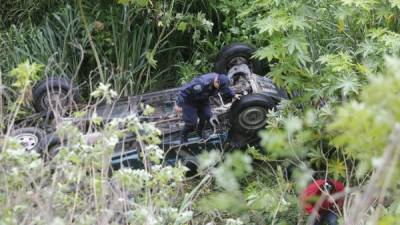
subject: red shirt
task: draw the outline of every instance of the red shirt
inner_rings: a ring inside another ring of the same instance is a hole
[[[316,180],[307,187],[300,196],[300,200],[306,213],[309,215],[313,212],[315,204],[318,202],[321,195],[321,190],[325,190],[323,186],[326,181],[325,179]],[[328,210],[332,210],[336,211],[340,210],[343,206],[344,202],[344,197],[341,197],[335,200],[335,202],[332,201],[332,198],[327,197],[325,201],[321,205],[318,211],[318,213]],[[344,184],[338,181],[330,180],[330,181],[334,186],[334,190],[329,194],[333,195],[336,193],[344,191]],[[338,205],[339,209],[336,209]]]

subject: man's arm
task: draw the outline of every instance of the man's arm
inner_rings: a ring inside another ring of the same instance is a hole
[[[222,87],[220,93],[221,91],[222,96],[225,96],[230,98],[234,98],[236,96],[234,91],[228,86],[230,85],[226,85]]]
[[[178,94],[177,101],[176,99],[176,104],[178,107],[182,107],[186,94],[180,90]]]

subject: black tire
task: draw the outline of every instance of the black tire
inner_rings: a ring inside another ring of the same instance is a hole
[[[43,152],[43,157],[45,161],[49,161],[53,159],[58,153],[60,149],[59,149],[62,145],[62,143],[60,139],[57,135],[53,134],[46,136],[46,145]]]
[[[40,154],[41,154],[44,149],[46,145],[46,132],[38,128],[32,127],[28,127],[26,128],[22,128],[11,131],[10,136],[16,138],[19,143],[24,147],[26,151],[35,151]]]
[[[198,172],[199,163],[197,158],[192,152],[181,149],[180,149],[177,154],[178,160],[182,162],[181,163],[189,169],[186,174],[187,177],[191,177],[196,175]]]
[[[259,93],[242,96],[240,100],[233,103],[230,110],[230,121],[234,132],[240,132],[253,133],[265,127],[267,123],[266,119],[268,111],[274,109],[277,105],[277,100],[272,97],[267,96]]]
[[[269,70],[268,62],[265,60],[260,60],[252,58],[252,56],[256,49],[251,45],[243,43],[233,43],[222,48],[217,56],[214,67],[215,72],[222,74],[226,74],[230,71],[228,70],[235,65],[246,63],[245,64],[249,65],[253,73],[261,75],[265,75]]]
[[[75,91],[73,87],[71,81],[61,78],[52,77],[45,80],[40,81],[34,86],[32,91],[33,101],[33,106],[36,111],[40,113],[46,113],[52,111],[53,109],[57,110],[61,110],[63,111],[71,107],[73,103],[77,98],[76,89]]]

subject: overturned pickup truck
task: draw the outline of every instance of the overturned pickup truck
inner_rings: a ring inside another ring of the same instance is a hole
[[[93,107],[86,106],[87,118],[82,119],[70,118],[62,110],[83,107],[76,106],[76,90],[69,80],[58,78],[50,78],[36,84],[33,90],[33,106],[38,113],[20,122],[11,133],[28,151],[44,151],[55,152],[61,143],[54,139],[55,126],[51,120],[70,121],[85,124],[94,112],[106,121],[116,118],[123,118],[134,115],[142,121],[153,122],[162,134],[162,141],[161,146],[167,154],[165,162],[174,164],[177,159],[187,162],[193,162],[196,155],[205,150],[241,148],[258,142],[257,131],[265,127],[268,110],[274,110],[281,100],[287,98],[286,92],[277,88],[269,78],[256,74],[264,74],[268,72],[268,64],[263,61],[253,59],[252,55],[255,49],[249,45],[241,43],[237,43],[226,46],[219,52],[215,65],[215,72],[227,74],[230,80],[232,89],[238,94],[242,95],[240,101],[226,102],[224,96],[215,96],[210,99],[213,115],[218,123],[208,124],[204,138],[194,135],[190,136],[188,143],[180,143],[179,135],[184,125],[179,115],[174,110],[175,103],[178,95],[179,88],[176,88],[121,98],[109,104],[100,104]],[[120,140],[115,149],[111,164],[114,169],[127,166],[137,168],[142,166],[140,159],[139,147],[134,135],[128,135]],[[144,115],[141,105],[148,105],[154,108],[154,112],[149,116]],[[49,112],[53,112],[53,116],[49,116]],[[38,117],[42,122],[38,124]],[[54,116],[55,112],[59,116]]]

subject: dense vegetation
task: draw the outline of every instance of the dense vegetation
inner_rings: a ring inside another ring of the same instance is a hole
[[[400,217],[398,180],[400,173],[399,159],[400,79],[400,0],[221,0],[217,1],[183,0],[54,1],[50,0],[13,1],[5,0],[0,7],[0,72],[3,96],[2,112],[2,125],[5,136],[0,154],[0,224],[299,224],[307,224],[296,195],[315,177],[330,177],[342,180],[347,186],[347,197],[341,223],[350,225],[359,224],[398,224]],[[219,49],[225,44],[240,41],[255,44],[259,48],[254,57],[274,62],[268,75],[281,87],[286,89],[293,98],[282,102],[278,111],[269,112],[268,126],[260,133],[262,150],[249,146],[246,152],[234,151],[222,155],[217,150],[204,153],[200,158],[202,170],[196,178],[186,178],[184,166],[172,167],[162,165],[163,152],[157,147],[159,132],[152,124],[141,123],[135,118],[128,118],[105,125],[100,142],[90,145],[83,140],[79,129],[68,124],[61,124],[58,132],[71,140],[50,163],[43,162],[36,153],[28,154],[12,139],[7,137],[13,120],[32,112],[28,103],[30,89],[37,80],[47,76],[61,76],[70,78],[80,87],[82,98],[87,100],[92,97],[109,98],[115,93],[124,96],[176,86],[200,73],[212,71],[212,63]],[[109,174],[110,157],[117,139],[127,132],[135,132],[145,149],[144,160],[156,164],[142,170],[124,169]],[[128,128],[119,130],[121,122]]]

